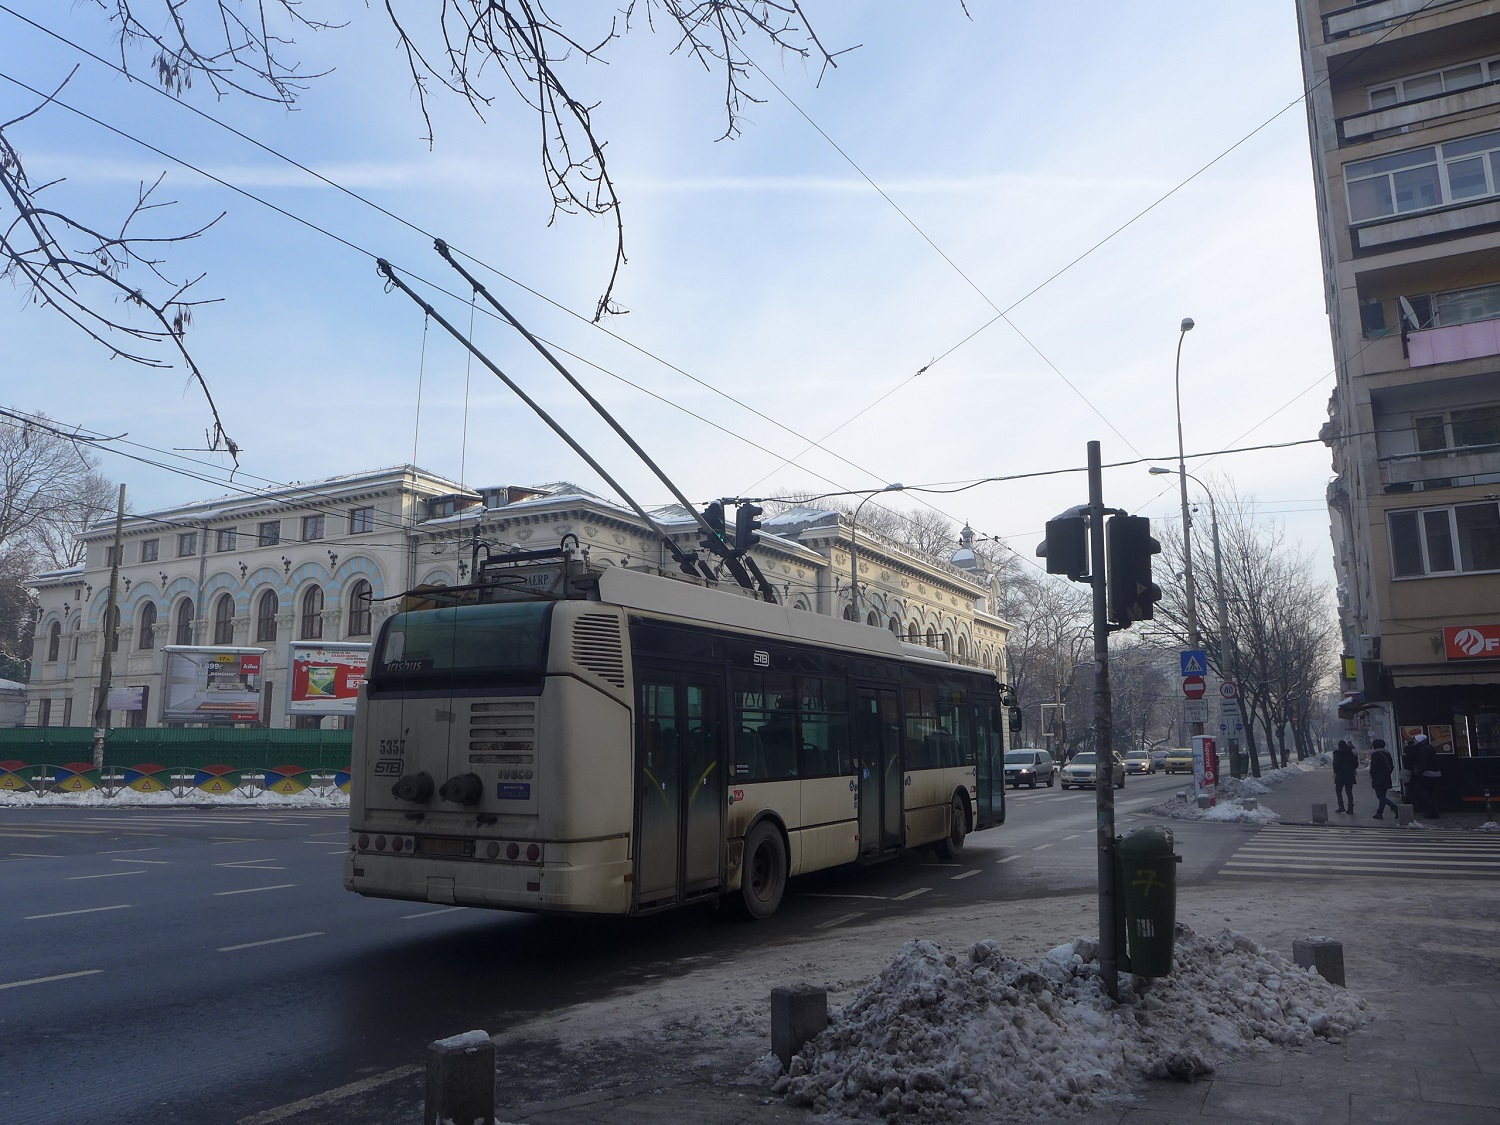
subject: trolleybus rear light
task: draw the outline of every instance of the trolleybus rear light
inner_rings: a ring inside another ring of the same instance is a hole
[[[494,859],[498,858],[500,851],[500,847],[497,842],[491,841],[486,846],[486,854],[489,859]]]
[[[528,892],[540,892],[541,888],[540,881],[529,882],[525,885]]]
[[[526,852],[526,856],[528,860],[534,862],[539,859],[541,852],[539,847],[535,843],[528,845]]]
[[[386,846],[386,837],[382,835],[375,838],[375,847],[377,851],[383,851]]]
[[[358,839],[357,843],[359,849],[364,850],[368,849],[370,845],[370,840],[369,836],[365,834],[361,834]]]
[[[506,857],[510,860],[514,860],[518,858],[520,849],[518,843],[512,842],[506,845]]]

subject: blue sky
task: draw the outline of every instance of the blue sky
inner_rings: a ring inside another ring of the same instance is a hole
[[[1188,452],[1315,437],[1334,381],[1320,269],[1294,11],[1285,4],[1042,2],[923,4],[810,2],[820,37],[834,49],[859,44],[825,77],[754,42],[750,51],[787,95],[758,80],[738,138],[726,141],[720,83],[643,28],[610,49],[610,65],[579,68],[624,203],[628,260],[615,293],[630,314],[608,321],[613,338],[586,324],[612,263],[611,223],[566,215],[552,222],[534,151],[535,122],[519,104],[497,101],[483,124],[451,97],[436,102],[431,149],[380,6],[329,0],[347,28],[301,36],[295,54],[318,78],[295,110],[192,90],[191,103],[351,188],[582,316],[570,316],[491,273],[481,279],[537,333],[581,358],[572,366],[693,498],[945,483],[1082,465],[1086,441],[1100,439],[1106,461],[1176,453],[1172,363],[1182,316],[1198,321],[1183,348],[1183,412]],[[242,482],[305,480],[410,461],[477,485],[568,479],[603,489],[584,464],[434,326],[423,347],[423,316],[404,296],[384,293],[370,258],[58,108],[13,131],[35,180],[65,176],[57,201],[112,215],[139,181],[167,171],[161,230],[226,215],[200,239],[172,251],[177,274],[207,273],[190,339],[241,454]],[[66,101],[449,290],[464,289],[420,236],[187,113],[145,85],[128,83],[0,11],[0,74],[48,89],[80,63]],[[115,361],[13,290],[0,292],[5,404],[166,450],[201,445],[209,414],[181,370],[146,370]],[[1316,445],[1200,461],[1189,469],[1254,496],[1315,554],[1327,557],[1327,449]],[[478,315],[475,341],[570,426],[643,503],[666,502],[666,492],[509,329]],[[923,500],[1030,555],[1046,518],[1086,497],[1080,474],[992,484]],[[226,489],[106,456],[104,470],[127,483],[135,511],[201,498]],[[5,0],[7,6],[108,57],[109,30],[95,5]],[[1106,474],[1106,502],[1161,519],[1177,518],[1176,488],[1138,466]],[[961,346],[964,339],[1132,218],[1130,226]],[[31,96],[0,80],[0,115],[30,109]],[[605,26],[609,4],[568,4],[584,28]],[[426,291],[442,314],[467,327],[468,302]],[[890,199],[883,198],[786,98],[792,99]],[[784,430],[672,369],[676,367],[783,424]]]

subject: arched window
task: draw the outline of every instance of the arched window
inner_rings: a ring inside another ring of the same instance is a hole
[[[141,608],[138,621],[138,637],[137,642],[139,650],[149,650],[154,648],[155,642],[155,633],[158,616],[156,604],[152,601],[146,601]]]
[[[350,637],[372,635],[372,588],[367,580],[361,579],[352,584],[347,595],[349,604],[348,613],[348,633]]]
[[[805,611],[810,611],[810,604],[805,596],[800,594],[793,600],[792,608]]]
[[[866,623],[871,626],[878,627],[880,623],[878,613],[872,610],[867,616]]]
[[[233,630],[234,600],[231,594],[226,593],[220,596],[214,604],[213,619],[213,645],[233,645]]]
[[[177,606],[177,621],[174,642],[181,647],[193,644],[194,602],[188,598],[181,598]]]
[[[913,623],[908,626],[907,635],[907,640],[912,643],[918,642],[919,638],[919,632],[917,624]]]
[[[893,615],[889,620],[888,625],[889,630],[898,638],[902,636],[901,624],[898,617]]]
[[[845,621],[852,621],[856,620],[856,611],[853,605],[851,604],[844,607],[842,616]]]
[[[62,629],[60,622],[55,622],[49,627],[46,661],[55,663],[59,658],[59,652],[61,643]]]
[[[957,654],[960,659],[968,660],[968,645],[965,637],[959,635],[957,642]]]
[[[302,596],[301,605],[300,639],[307,640],[315,640],[322,639],[323,633],[322,613],[324,604],[324,595],[320,586],[314,585],[308,588]]]
[[[937,647],[937,635],[935,630],[930,626],[926,632],[926,642],[929,647]]]
[[[257,601],[256,628],[255,636],[257,642],[275,642],[277,634],[277,617],[280,607],[278,595],[272,590],[265,590]]]
[[[78,659],[78,653],[81,631],[81,617],[75,617],[72,622],[70,632],[72,637],[71,650],[71,659],[75,661]]]

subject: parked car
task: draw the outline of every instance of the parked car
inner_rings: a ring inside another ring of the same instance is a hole
[[[1151,774],[1155,773],[1157,768],[1156,763],[1149,751],[1129,751],[1124,757],[1126,773]]]
[[[1096,784],[1096,754],[1090,750],[1076,755],[1063,767],[1060,778],[1060,786],[1065,790],[1072,787],[1091,788]],[[1125,783],[1125,766],[1123,758],[1117,753],[1111,753],[1113,782],[1115,788],[1123,788]]]
[[[1169,749],[1166,753],[1164,768],[1166,773],[1183,772],[1193,773],[1194,765],[1193,752],[1191,748],[1179,748]]]
[[[1004,780],[1015,789],[1024,784],[1034,789],[1040,781],[1048,787],[1052,787],[1056,777],[1058,766],[1048,751],[1034,749],[1020,749],[1007,752],[1004,761]]]

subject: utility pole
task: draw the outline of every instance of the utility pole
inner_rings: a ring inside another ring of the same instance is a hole
[[[1099,908],[1099,966],[1105,989],[1112,1000],[1118,1000],[1118,952],[1116,948],[1115,827],[1113,772],[1111,696],[1108,668],[1110,631],[1106,582],[1105,510],[1102,495],[1101,445],[1097,440],[1087,443],[1090,564],[1093,605],[1093,646],[1095,666],[1094,711],[1094,740],[1096,783],[1096,837]]]
[[[103,649],[100,676],[94,712],[93,764],[96,769],[103,767],[105,742],[108,730],[109,714],[108,699],[112,675],[112,656],[114,641],[118,635],[117,612],[117,597],[125,507],[126,486],[122,483],[119,487],[117,511],[113,541],[109,583],[101,639]]]

